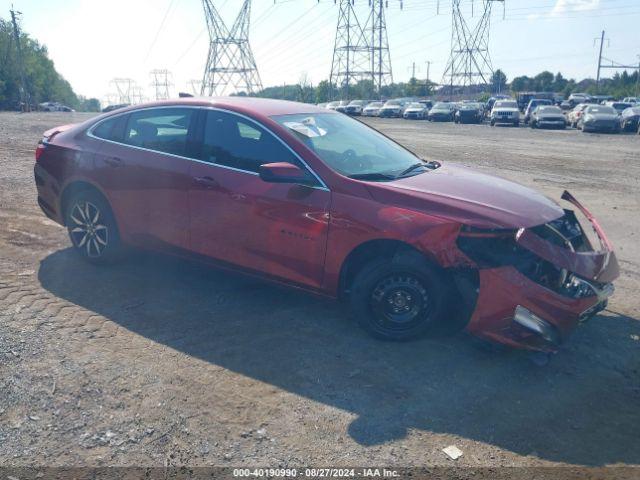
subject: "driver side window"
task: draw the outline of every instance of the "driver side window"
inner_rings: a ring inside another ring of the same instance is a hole
[[[214,164],[254,173],[258,173],[260,166],[268,163],[287,162],[306,169],[292,152],[287,148],[269,132],[247,119],[230,113],[213,110],[208,110],[206,117],[200,160]]]

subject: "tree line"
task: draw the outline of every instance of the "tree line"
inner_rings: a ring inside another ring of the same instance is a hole
[[[338,100],[414,97],[448,97],[450,90],[446,84],[440,92],[436,84],[427,80],[411,79],[407,82],[394,83],[383,87],[380,93],[375,93],[372,80],[361,80],[347,88],[330,84],[326,79],[314,87],[303,77],[298,83],[266,88],[256,94],[260,97],[273,98],[312,103],[321,103]],[[610,78],[601,79],[599,86],[594,79],[585,79],[578,81],[566,78],[559,72],[555,74],[548,71],[544,71],[532,77],[526,76],[514,77],[510,82],[504,72],[498,68],[491,77],[489,89],[475,96],[485,99],[494,94],[512,94],[525,91],[546,92],[554,92],[567,98],[572,92],[580,92],[594,95],[598,94],[620,98],[632,96],[640,96],[640,84],[638,80],[638,71],[616,73]],[[474,92],[480,92],[483,88],[474,88]]]
[[[24,73],[26,85],[32,107],[47,101],[58,102],[80,111],[97,111],[101,108],[98,99],[89,99],[76,95],[71,86],[56,70],[53,62],[49,57],[46,47],[42,45],[25,33],[21,33],[19,38],[24,65]],[[12,22],[0,18],[0,110],[16,110],[21,108],[21,78],[16,45]]]

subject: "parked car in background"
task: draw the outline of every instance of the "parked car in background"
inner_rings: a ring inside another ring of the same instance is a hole
[[[633,106],[634,104],[627,102],[607,101],[604,105],[610,106],[612,107],[620,114],[626,109]]]
[[[515,100],[499,100],[501,101],[496,101],[490,115],[490,125],[493,126],[497,124],[511,124],[517,127],[520,123],[520,111]]]
[[[590,105],[586,103],[582,103],[577,105],[569,112],[567,116],[567,120],[570,126],[577,128],[579,120],[583,114],[584,110]]]
[[[616,133],[620,131],[619,114],[613,107],[606,105],[590,105],[585,109],[583,114],[578,122],[578,127],[584,132],[607,132]]]
[[[571,102],[567,100],[560,102],[560,108],[564,111],[568,111],[574,108],[575,105]]]
[[[384,104],[384,102],[376,101],[374,101],[365,106],[362,111],[362,116],[372,117],[377,116],[378,116],[380,108],[382,108]]]
[[[640,104],[639,106],[629,107],[623,111],[620,117],[620,125],[622,130],[627,131],[635,131],[639,128],[640,124]]]
[[[43,102],[38,105],[38,109],[45,112],[75,112],[75,110],[65,105],[61,104],[57,102]]]
[[[473,123],[481,123],[484,118],[484,109],[482,105],[478,103],[462,103],[457,106],[454,116],[454,120],[456,124]]]
[[[524,112],[531,99],[546,99],[553,102],[555,95],[553,92],[517,92],[515,100],[520,111]]]
[[[326,109],[335,111],[341,103],[341,101],[332,101],[328,103],[327,103],[325,107]]]
[[[485,111],[489,113],[492,109],[494,104],[497,100],[506,100],[512,98],[508,95],[503,95],[499,94],[489,98],[485,106]]]
[[[425,119],[429,111],[427,107],[424,103],[418,102],[412,102],[407,105],[404,111],[403,116],[404,119]]]
[[[604,309],[620,271],[612,246],[591,213],[566,190],[561,197],[567,208],[522,185],[459,165],[423,159],[354,118],[307,104],[246,97],[193,98],[141,105],[45,132],[36,150],[34,173],[38,204],[47,217],[66,227],[76,255],[96,265],[126,260],[125,246],[156,250],[244,273],[344,301],[360,325],[376,338],[399,341],[448,329],[463,329],[484,339],[534,351],[555,352],[577,326]],[[96,291],[109,291],[109,275],[94,274],[91,287]],[[573,209],[583,212],[589,224],[581,226]],[[595,229],[593,244],[583,231]]]
[[[548,99],[541,99],[535,98],[530,100],[524,112],[524,124],[528,124],[532,113],[538,106],[545,105],[553,105],[552,101]]]
[[[531,128],[556,128],[565,129],[567,124],[566,117],[560,108],[556,106],[543,105],[535,108],[531,115],[530,122]]]
[[[386,102],[380,109],[378,115],[380,117],[392,117],[401,118],[404,112],[406,104],[403,100],[395,99]]]
[[[427,113],[433,106],[433,102],[430,100],[419,100],[418,102],[422,104],[426,107]]]
[[[626,103],[631,103],[635,105],[639,104],[640,102],[640,98],[638,97],[625,97],[622,101]]]
[[[455,108],[455,104],[448,102],[437,102],[428,113],[427,117],[429,121],[441,121],[450,122],[454,120]]]
[[[350,115],[361,116],[363,108],[370,102],[364,100],[353,100],[344,108],[344,113]]]
[[[581,103],[588,103],[592,99],[591,98],[588,94],[584,93],[573,93],[569,96],[568,100],[571,104],[575,106]]]

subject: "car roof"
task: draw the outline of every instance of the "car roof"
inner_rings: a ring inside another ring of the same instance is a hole
[[[265,116],[310,113],[327,113],[327,109],[315,105],[291,101],[251,97],[233,96],[235,97],[191,97],[145,103],[133,106],[120,110],[119,113],[126,111],[131,111],[143,108],[148,108],[168,106],[194,106],[215,107],[252,115]]]

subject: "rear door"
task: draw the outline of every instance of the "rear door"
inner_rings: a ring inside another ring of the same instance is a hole
[[[322,281],[329,217],[330,191],[319,182],[314,186],[267,183],[259,178],[258,169],[261,164],[276,162],[289,162],[306,169],[306,165],[280,140],[260,125],[248,118],[224,111],[207,110],[204,120],[204,130],[200,161],[191,164],[192,182],[189,195],[191,226],[191,247],[196,252],[279,278],[319,288]]]
[[[122,235],[129,242],[147,247],[158,248],[177,247],[187,249],[189,245],[188,191],[191,179],[189,172],[189,159],[194,145],[193,138],[197,109],[185,107],[162,107],[137,110],[121,117],[113,131],[104,133],[109,139],[96,157],[95,163],[100,183],[106,191],[117,218]],[[100,136],[100,124],[94,129],[93,134]]]

